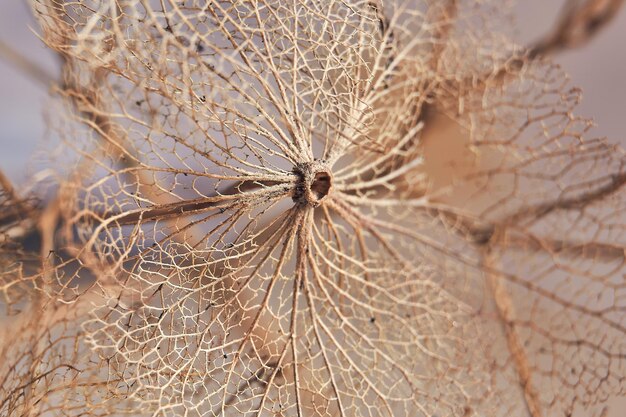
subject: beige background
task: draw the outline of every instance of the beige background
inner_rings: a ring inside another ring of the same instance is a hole
[[[595,131],[597,136],[607,136],[626,145],[626,132],[624,128],[626,116],[626,9],[624,9],[612,24],[589,44],[580,49],[560,55],[557,59],[571,75],[573,84],[583,87],[584,100],[578,111],[581,115],[595,118],[598,127]],[[26,177],[28,166],[33,167],[31,155],[44,136],[45,126],[42,115],[46,102],[46,91],[4,63],[0,61],[0,166],[12,179],[20,181]],[[45,49],[29,27],[34,27],[25,0],[1,0],[0,13],[0,39],[14,46],[30,58],[53,72],[57,69],[53,56]],[[517,39],[520,43],[527,43],[547,32],[557,15],[564,0],[519,0],[516,10],[519,20]]]

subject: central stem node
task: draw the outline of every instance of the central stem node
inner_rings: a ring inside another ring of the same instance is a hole
[[[298,177],[293,196],[293,201],[298,204],[303,205],[308,205],[314,207],[318,207],[329,194],[332,188],[332,174],[327,164],[323,161],[315,161],[311,162],[299,163],[294,167],[293,171]]]

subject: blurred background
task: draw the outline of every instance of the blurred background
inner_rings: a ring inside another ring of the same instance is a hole
[[[606,136],[626,145],[626,134],[624,130],[624,121],[626,113],[626,8],[589,43],[581,48],[561,53],[555,59],[571,74],[572,84],[583,88],[584,100],[578,111],[580,115],[593,118],[597,125],[594,136]],[[0,168],[14,181],[22,183],[34,169],[33,159],[37,160],[36,149],[45,149],[45,108],[48,103],[46,89],[0,59]],[[0,12],[0,39],[53,74],[58,73],[58,66],[53,55],[42,44],[34,32],[35,25],[25,0],[4,0]],[[521,0],[515,7],[518,23],[517,42],[528,44],[547,33],[554,25],[565,0]]]
[[[571,76],[572,84],[581,87],[584,93],[584,100],[577,110],[580,115],[593,118],[597,125],[593,136],[605,136],[626,145],[626,7],[620,14],[589,43],[581,48],[558,54],[555,58]],[[0,59],[0,169],[17,184],[24,183],[26,178],[37,169],[37,153],[48,149],[45,118],[48,92],[46,88]],[[0,40],[10,46],[54,75],[58,75],[58,63],[35,35],[35,25],[25,0],[4,0],[0,12]],[[521,44],[529,44],[550,31],[558,17],[564,0],[520,0],[515,8],[518,22],[517,41]],[[626,401],[613,399],[609,417],[625,416]]]

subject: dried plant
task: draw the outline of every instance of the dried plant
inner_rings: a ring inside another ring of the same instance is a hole
[[[29,269],[8,249],[1,282],[7,305],[25,311],[16,322],[18,337],[0,345],[0,413],[4,415],[367,416],[570,416],[578,409],[600,414],[609,397],[626,395],[625,200],[626,160],[622,149],[607,140],[589,138],[590,122],[573,114],[580,97],[559,68],[542,57],[582,42],[615,13],[622,1],[578,3],[567,11],[555,34],[527,49],[515,46],[498,26],[507,20],[500,3],[483,1],[341,1],[33,0],[43,39],[63,60],[63,78],[54,91],[66,107],[52,123],[76,158],[57,162],[70,172],[58,184],[57,197],[45,208],[29,205],[26,230],[39,229],[41,245]],[[6,205],[14,210],[21,200],[6,188]]]

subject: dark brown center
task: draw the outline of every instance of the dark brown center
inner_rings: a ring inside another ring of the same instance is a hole
[[[312,182],[310,186],[310,189],[314,197],[318,200],[320,200],[327,196],[330,190],[331,186],[331,176],[329,172],[324,171],[316,172]]]
[[[293,171],[298,175],[299,179],[294,190],[293,199],[297,204],[308,205],[315,207],[319,206],[324,199],[328,196],[332,188],[332,174],[326,165],[321,161],[310,162],[298,164]]]

